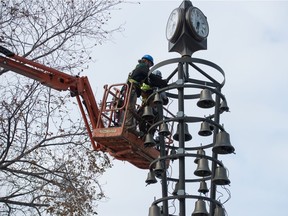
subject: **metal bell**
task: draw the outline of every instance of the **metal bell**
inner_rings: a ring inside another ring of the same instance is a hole
[[[154,118],[153,110],[152,107],[147,105],[147,106],[144,107],[144,112],[143,110],[142,118],[148,121],[153,120]]]
[[[192,216],[208,216],[208,213],[206,209],[206,205],[204,201],[200,199],[199,200],[195,202],[195,208],[192,214]]]
[[[156,180],[154,172],[150,170],[149,172],[146,180],[145,183],[149,184],[153,184],[157,183],[157,180]]]
[[[226,131],[222,131],[217,134],[215,143],[212,149],[213,152],[219,154],[229,154],[234,152],[235,150],[233,146],[231,145],[230,140],[230,136]]]
[[[191,140],[192,139],[192,135],[189,133],[188,129],[188,125],[187,123],[183,124],[185,125],[184,128],[184,140],[187,141]],[[175,134],[173,135],[173,139],[177,141],[179,141],[179,123],[177,126],[177,130]]]
[[[205,151],[202,149],[198,149],[197,151],[197,155],[205,155]],[[197,156],[194,161],[194,163],[198,164],[198,162],[201,157],[202,156]]]
[[[228,179],[226,169],[224,167],[220,166],[215,169],[215,174],[213,179],[212,180],[213,183],[217,185],[226,185],[230,184],[230,180]]]
[[[155,105],[158,104],[162,104],[163,102],[163,101],[159,93],[156,93],[154,97],[153,102]]]
[[[210,124],[207,122],[205,121],[201,123],[200,131],[197,133],[201,136],[210,136],[212,133]]]
[[[211,171],[208,164],[208,160],[205,158],[200,158],[198,161],[198,165],[196,170],[194,171],[194,175],[198,176],[203,177],[211,175]]]
[[[198,192],[200,193],[207,194],[205,193],[209,192],[209,190],[207,186],[207,184],[203,179],[200,183],[200,188],[199,186]]]
[[[220,109],[219,107],[221,113],[225,112],[223,111],[228,112],[229,111],[229,107],[227,105],[227,101],[225,100],[223,100],[220,105]]]
[[[160,160],[159,159],[156,163],[154,170],[155,175],[158,177],[160,177],[165,170],[164,169],[162,165],[162,161]]]
[[[159,127],[159,132],[158,132],[160,135],[167,136],[171,134],[168,128],[168,127],[167,123],[163,122]]]
[[[155,140],[153,139],[153,135],[149,133],[145,136],[144,147],[154,147],[156,144]]]
[[[225,216],[225,209],[220,206],[216,206],[215,210],[214,211],[214,216]]]
[[[215,106],[215,102],[212,98],[212,96],[211,91],[207,89],[203,89],[200,94],[200,98],[198,102],[197,101],[197,106],[201,108],[211,108]]]
[[[161,216],[160,206],[159,208],[156,204],[152,204],[149,209],[149,215],[147,216]]]

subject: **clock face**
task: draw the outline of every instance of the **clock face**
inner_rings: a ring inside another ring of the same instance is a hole
[[[174,42],[176,41],[178,36],[179,36],[180,30],[181,29],[183,20],[182,15],[183,12],[182,11],[180,8],[177,8],[173,10],[168,19],[167,25],[166,28],[166,37],[170,42]]]
[[[201,40],[206,39],[209,33],[209,28],[206,16],[203,14],[201,10],[195,7],[191,7],[187,12],[187,21],[191,30],[196,38],[196,39]]]

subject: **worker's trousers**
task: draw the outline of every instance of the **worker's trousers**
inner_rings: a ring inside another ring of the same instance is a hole
[[[137,94],[135,89],[133,89],[135,88],[131,89],[131,95],[130,93],[129,103],[127,107],[126,117],[125,122],[125,126],[128,127],[135,127],[136,130],[136,121],[134,117],[133,116],[134,111],[135,113],[135,108],[137,100]]]

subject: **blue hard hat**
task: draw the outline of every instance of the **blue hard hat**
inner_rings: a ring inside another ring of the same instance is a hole
[[[152,63],[152,67],[154,65],[154,61],[152,56],[150,55],[145,55],[141,58],[144,59],[148,60]]]

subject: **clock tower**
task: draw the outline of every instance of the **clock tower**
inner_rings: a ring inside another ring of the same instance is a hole
[[[146,184],[157,184],[157,178],[161,179],[162,197],[154,200],[149,210],[149,216],[166,216],[171,215],[186,216],[191,209],[190,200],[194,200],[195,207],[193,212],[188,214],[194,216],[226,216],[224,205],[229,198],[222,203],[220,199],[226,193],[230,198],[230,192],[227,187],[230,183],[223,161],[218,159],[218,155],[234,153],[235,149],[230,142],[230,135],[223,126],[220,116],[229,110],[226,99],[222,92],[222,88],[225,83],[225,73],[219,66],[212,62],[203,59],[191,57],[194,52],[207,49],[207,38],[209,34],[209,29],[207,18],[199,8],[193,6],[190,0],[183,0],[182,4],[171,12],[166,25],[166,37],[169,43],[169,52],[178,52],[182,57],[168,59],[156,64],[150,69],[149,74],[158,70],[162,71],[162,79],[167,80],[167,86],[158,89],[150,95],[147,101],[148,106],[156,107],[157,113],[157,122],[150,124],[144,143],[157,148],[160,152],[160,157],[150,163]],[[163,105],[161,98],[161,93],[165,93],[167,97],[177,103],[167,109]],[[172,173],[166,171],[170,166],[169,161],[173,162],[172,167],[178,169]],[[195,163],[197,167],[191,176],[191,169]],[[199,142],[199,136],[205,137],[201,142]],[[193,126],[192,135],[188,130]],[[205,208],[208,202],[210,211]],[[196,128],[200,128],[197,134]],[[168,128],[172,129],[171,133]]]

